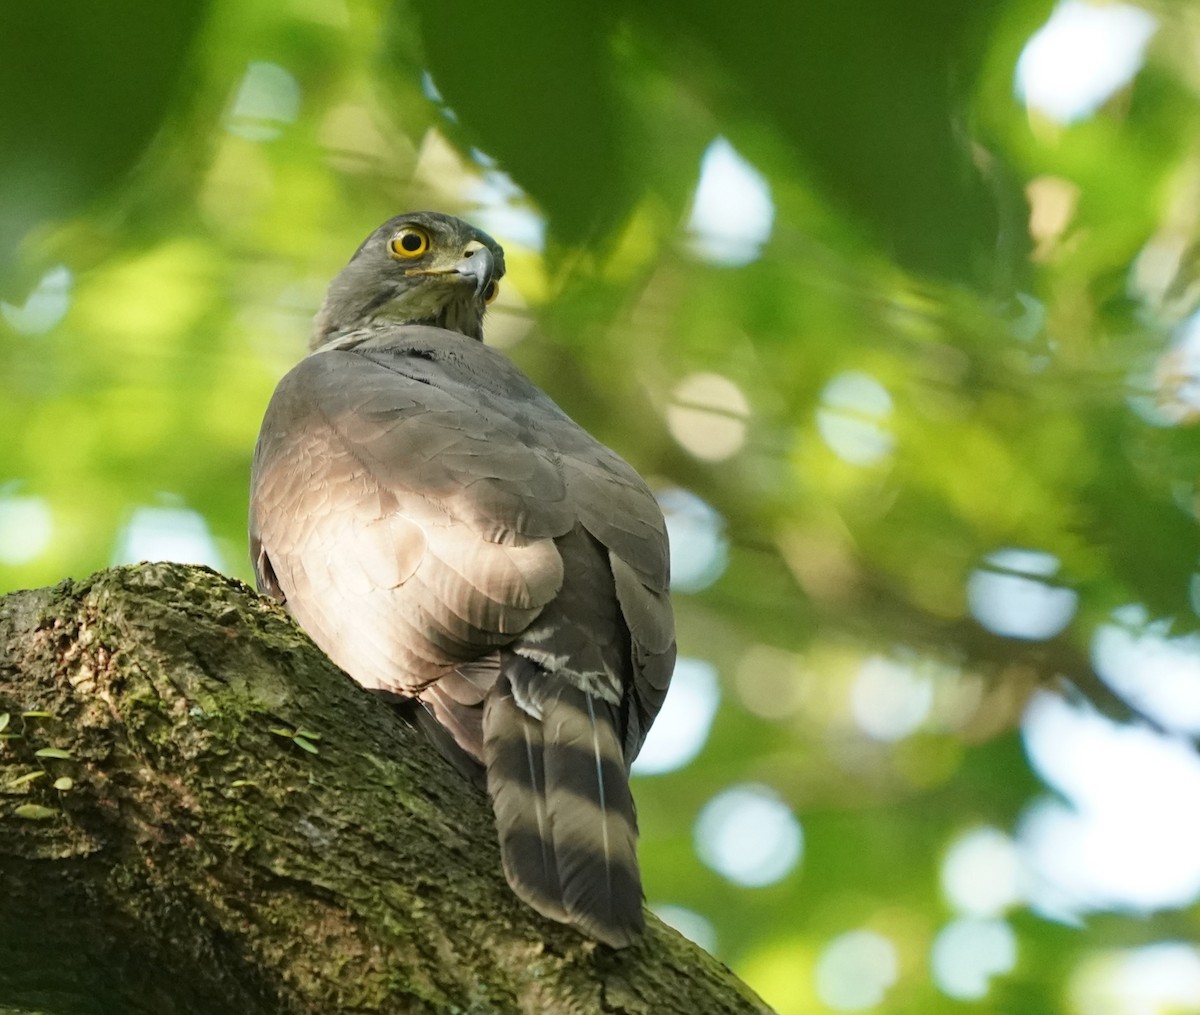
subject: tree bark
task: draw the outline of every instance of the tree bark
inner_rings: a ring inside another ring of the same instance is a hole
[[[241,583],[201,568],[147,563],[0,599],[0,724],[0,864],[0,1009],[80,1015],[95,1013],[253,1013],[558,1012],[654,1013],[764,1012],[768,1009],[721,964],[652,917],[643,943],[617,953],[524,908],[506,887],[487,801],[383,701],[360,690],[323,656],[282,610]]]

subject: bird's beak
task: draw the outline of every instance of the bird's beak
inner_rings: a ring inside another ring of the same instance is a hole
[[[455,265],[444,268],[412,269],[405,272],[406,276],[444,276],[457,274],[475,282],[475,296],[479,296],[493,279],[495,271],[495,259],[490,250],[485,247],[481,247],[470,253]]]
[[[475,295],[478,297],[492,280],[495,269],[495,260],[490,250],[485,247],[481,247],[455,265],[452,271],[475,281]]]

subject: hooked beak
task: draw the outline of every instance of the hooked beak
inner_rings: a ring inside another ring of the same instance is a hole
[[[482,247],[458,263],[452,270],[463,276],[475,280],[475,295],[478,297],[492,280],[495,268],[495,261],[490,249]]]
[[[417,275],[459,275],[475,282],[475,296],[479,297],[493,279],[495,270],[495,258],[489,249],[482,247],[469,254],[454,266],[448,268],[418,269],[409,270],[405,274],[410,276]]]

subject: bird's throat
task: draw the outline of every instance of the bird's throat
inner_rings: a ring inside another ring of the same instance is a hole
[[[406,293],[403,298],[389,301],[375,308],[370,315],[370,322],[430,326],[456,332],[477,340],[482,340],[483,309],[469,291],[448,293],[443,292]]]

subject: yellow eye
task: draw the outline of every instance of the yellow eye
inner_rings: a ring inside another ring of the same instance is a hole
[[[493,281],[488,283],[483,295],[484,295],[485,303],[490,304],[497,298],[499,290],[499,286],[497,282]]]
[[[403,259],[411,259],[419,257],[426,253],[430,247],[430,236],[425,230],[415,226],[407,226],[400,230],[389,243],[389,248],[393,256]]]

